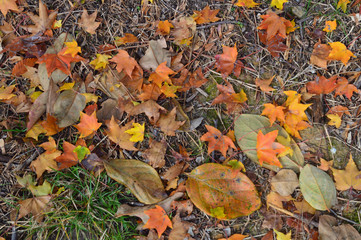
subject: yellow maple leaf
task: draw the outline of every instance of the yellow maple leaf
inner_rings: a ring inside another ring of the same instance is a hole
[[[217,208],[210,209],[211,215],[213,217],[217,218],[224,219],[226,216],[224,212],[224,207],[215,207]]]
[[[328,125],[335,126],[337,128],[339,128],[341,124],[341,119],[339,115],[335,114],[327,114],[326,116],[331,120],[328,123]]]
[[[66,42],[64,43],[67,47],[64,53],[64,55],[69,54],[71,54],[73,58],[74,57],[79,53],[81,53],[81,49],[78,45],[78,43],[74,40],[71,42]]]
[[[299,102],[302,96],[296,91],[284,91],[285,92],[283,93],[287,95],[287,99],[285,103],[285,106],[289,106],[293,101],[294,103],[294,101],[296,98],[298,102]]]
[[[65,83],[60,87],[59,88],[57,92],[60,92],[64,90],[69,90],[73,88],[75,84],[75,82],[71,82],[69,83]]]
[[[4,86],[0,87],[0,100],[6,100],[10,99],[15,96],[17,95],[13,94],[12,93],[15,87],[15,85],[11,85],[7,87]]]
[[[325,26],[326,27],[322,30],[326,32],[331,32],[336,29],[337,25],[336,19],[332,21],[326,21]]]
[[[348,2],[349,3],[351,2],[348,0],[339,0],[338,4],[337,5],[337,9],[341,8],[343,11],[344,12],[346,12]]]
[[[295,27],[295,23],[294,18],[291,22],[290,20],[291,24],[291,26],[286,26],[286,34],[288,34],[295,31],[295,30],[299,28],[300,27]]]
[[[29,129],[25,136],[28,138],[32,138],[36,140],[37,142],[38,140],[38,136],[43,133],[46,133],[46,131],[42,125],[41,126],[40,122],[39,122],[34,125],[33,125],[31,129]]]
[[[332,49],[328,57],[331,60],[338,60],[344,63],[344,65],[346,65],[351,57],[357,57],[349,50],[348,50],[344,44],[340,42],[332,42],[334,43],[329,43]]]
[[[58,28],[62,27],[62,20],[58,20],[54,21],[52,28],[54,29],[58,29]]]
[[[169,84],[166,82],[164,82],[164,84],[161,88],[161,92],[167,97],[175,98],[178,96],[175,94],[179,88],[181,88],[180,86],[176,86],[171,84]]]
[[[252,8],[255,7],[261,3],[256,3],[252,0],[238,0],[238,2],[234,4],[237,6],[242,7]]]
[[[144,136],[145,124],[144,122],[141,126],[139,123],[133,123],[133,127],[131,129],[124,131],[127,133],[133,136],[130,139],[131,142],[140,142],[144,140]]]
[[[270,3],[271,8],[273,6],[281,10],[283,9],[283,4],[289,1],[287,0],[272,0],[271,5]]]
[[[291,231],[286,234],[283,233],[278,231],[275,229],[273,229],[277,236],[277,238],[275,239],[280,240],[291,240],[291,233],[292,235]]]
[[[350,158],[345,170],[341,170],[335,169],[331,167],[335,181],[335,183],[337,190],[344,191],[350,189],[351,187],[356,190],[361,190],[361,171],[359,171],[354,161],[353,160],[352,156],[350,153]]]
[[[97,70],[103,68],[103,69],[109,64],[108,59],[112,57],[110,55],[102,54],[96,54],[96,59],[95,59],[89,63],[96,69],[94,70]]]

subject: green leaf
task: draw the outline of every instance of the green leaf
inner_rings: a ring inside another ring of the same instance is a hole
[[[259,209],[261,202],[257,191],[251,180],[245,175],[239,171],[235,171],[232,167],[214,163],[208,163],[200,166],[195,169],[188,175],[188,179],[186,183],[186,190],[192,202],[201,210],[207,214],[218,218],[219,219],[233,219],[242,216],[246,216]]]
[[[329,175],[323,171],[311,165],[307,164],[301,171],[299,179],[301,191],[304,196],[305,200],[314,208],[318,210],[327,210],[331,208],[335,204],[337,200],[336,195],[336,189],[334,183]]]
[[[259,164],[256,148],[257,142],[257,134],[260,129],[264,134],[276,130],[280,133],[277,135],[287,139],[291,139],[289,145],[285,147],[290,147],[293,151],[293,156],[288,155],[279,158],[281,163],[284,168],[288,168],[293,170],[298,173],[300,168],[304,165],[304,158],[298,146],[295,142],[284,129],[275,123],[271,126],[268,118],[262,116],[249,114],[243,114],[236,118],[234,130],[235,130],[235,136],[238,144],[243,152],[255,163]],[[265,163],[264,162],[262,166],[274,171],[279,171],[278,167]]]
[[[86,155],[90,154],[90,150],[86,147],[79,145],[72,151],[76,153],[79,161],[80,162],[84,159]]]
[[[51,192],[52,187],[51,187],[50,183],[45,180],[42,185],[36,186],[33,185],[29,185],[28,188],[33,194],[34,195],[38,197],[41,196],[49,195],[52,191]]]
[[[140,202],[147,204],[153,204],[158,202],[162,200],[167,197],[161,180],[156,170],[149,165],[141,161],[137,160],[114,159],[108,162],[103,162],[108,175],[113,179],[129,188],[133,195],[135,195]]]

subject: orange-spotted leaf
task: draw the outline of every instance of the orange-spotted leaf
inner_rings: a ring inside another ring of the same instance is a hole
[[[129,56],[128,52],[124,50],[118,50],[118,54],[108,61],[114,62],[118,65],[117,66],[116,68],[118,72],[122,72],[123,70],[131,79],[132,77],[132,73],[135,67],[138,65],[135,59]]]
[[[343,12],[346,12],[348,2],[349,4],[350,2],[350,0],[339,0],[337,5],[337,9],[341,8]]]
[[[219,11],[219,9],[215,10],[211,10],[209,6],[208,5],[201,11],[194,11],[194,13],[193,17],[195,21],[197,24],[201,24],[213,22],[216,22],[220,19],[217,17],[216,16]]]
[[[340,42],[333,42],[328,44],[330,45],[332,50],[331,51],[328,57],[331,60],[338,60],[344,63],[344,65],[346,65],[351,57],[357,57],[349,50],[348,50],[344,44]]]
[[[103,123],[98,123],[96,115],[96,114],[95,110],[90,116],[82,112],[80,114],[80,123],[74,126],[76,128],[77,128],[80,134],[79,138],[84,138],[96,132],[102,124]]]
[[[285,119],[285,115],[284,112],[286,108],[282,106],[277,106],[273,104],[267,103],[263,105],[265,108],[261,114],[262,115],[264,115],[268,117],[270,121],[270,125],[272,126],[276,119],[282,123],[284,123]]]
[[[170,29],[174,27],[172,23],[171,23],[167,20],[163,21],[159,21],[158,26],[156,33],[157,33],[161,35],[169,35],[170,31]]]
[[[130,43],[138,42],[138,41],[137,37],[132,34],[128,33],[126,33],[125,32],[124,37],[117,37],[115,40],[115,44],[118,46],[123,44]]]
[[[188,176],[186,186],[187,194],[195,205],[204,212],[209,215],[214,216],[222,220],[235,218],[248,215],[260,208],[261,202],[257,191],[251,180],[244,174],[239,171],[235,171],[231,166],[213,163],[206,163],[194,169]]]
[[[357,94],[358,91],[355,85],[349,83],[347,79],[343,77],[339,77],[341,78],[338,78],[337,83],[335,94],[335,96],[343,95],[344,94],[347,98],[351,100],[351,98],[354,92],[356,92]]]
[[[158,235],[159,239],[160,237],[166,229],[168,227],[172,228],[172,223],[168,216],[167,215],[164,209],[158,205],[156,205],[155,208],[149,209],[150,210],[145,210],[144,213],[148,215],[149,219],[148,220],[144,226],[144,228],[153,229],[153,228],[157,230]]]
[[[238,2],[234,4],[237,6],[242,7],[252,8],[255,7],[261,3],[256,3],[252,0],[238,0]]]
[[[326,21],[325,26],[326,27],[322,30],[326,32],[331,32],[336,29],[337,25],[336,19],[332,21]]]
[[[280,154],[287,150],[286,149],[282,144],[275,142],[276,139],[278,134],[278,130],[274,130],[274,131],[268,133],[264,135],[261,130],[258,132],[257,139],[257,144],[256,148],[257,152],[257,156],[259,160],[260,165],[262,166],[263,162],[265,162],[271,165],[277,166],[281,168],[282,168],[282,166],[276,155],[276,154]]]
[[[226,77],[231,74],[235,66],[235,63],[237,59],[237,55],[238,55],[236,44],[234,47],[231,47],[223,46],[223,54],[217,55],[215,56],[217,71],[221,72],[224,77]]]
[[[336,82],[337,76],[330,77],[329,79],[328,79],[323,76],[316,76],[316,79],[313,81],[307,83],[307,89],[309,93],[316,94],[326,94],[330,93],[336,89]]]
[[[273,6],[281,10],[283,10],[283,4],[289,1],[287,0],[272,0],[271,5],[270,3],[271,8]]]
[[[206,129],[207,127],[208,132],[203,135],[200,139],[202,140],[200,141],[207,141],[208,143],[208,154],[216,150],[221,152],[224,157],[227,157],[227,151],[229,147],[236,149],[236,147],[231,139],[227,136],[222,134],[218,129],[208,125],[205,125]]]
[[[60,170],[74,166],[79,162],[77,154],[77,153],[73,151],[75,150],[76,146],[66,141],[64,141],[63,144],[63,153],[59,156],[55,158],[55,162],[56,160],[59,164],[59,170]]]

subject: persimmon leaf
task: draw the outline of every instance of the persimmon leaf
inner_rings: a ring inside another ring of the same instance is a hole
[[[158,236],[159,237],[161,236],[166,229],[168,227],[172,228],[172,223],[163,208],[158,205],[156,205],[155,208],[149,209],[150,210],[146,210],[143,212],[149,216],[149,218],[145,225],[144,224],[144,228],[148,228],[150,229],[154,228],[157,230]]]
[[[258,193],[254,185],[247,176],[240,172],[236,172],[229,166],[213,163],[208,163],[200,166],[195,169],[188,175],[188,179],[186,183],[186,187],[187,193],[194,204],[200,209],[208,215],[212,215],[212,210],[214,213],[214,209],[223,209],[224,216],[216,215],[220,219],[231,219],[243,216],[247,216],[259,208],[261,204]]]

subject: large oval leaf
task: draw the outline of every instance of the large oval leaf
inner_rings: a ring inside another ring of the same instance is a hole
[[[320,210],[327,210],[331,208],[335,204],[337,200],[336,195],[336,189],[334,183],[329,175],[323,171],[311,165],[307,164],[301,171],[299,179],[301,191],[306,201],[314,208]]]
[[[286,139],[291,139],[288,147],[289,147],[293,150],[293,154],[291,157],[289,154],[279,159],[283,167],[291,169],[299,173],[300,166],[301,168],[304,164],[304,158],[298,146],[295,142],[284,129],[275,123],[271,126],[268,118],[262,116],[249,114],[242,114],[236,119],[234,128],[235,132],[235,136],[238,144],[244,153],[255,163],[259,164],[256,148],[257,142],[257,135],[260,129],[264,134],[278,129],[278,135]],[[279,171],[278,167],[264,163],[263,162],[263,167],[267,168],[274,171]]]
[[[208,163],[200,166],[193,170],[189,175],[186,184],[186,189],[189,196],[193,203],[200,209],[209,215],[222,219],[231,219],[250,214],[259,208],[261,204],[256,188],[250,179],[242,173],[227,166],[214,163]],[[222,214],[215,215],[211,213],[216,209],[223,211]]]
[[[122,184],[126,186],[136,197],[140,202],[147,204],[153,204],[158,202],[162,200],[168,196],[165,192],[164,187],[158,174],[154,168],[147,164],[141,161],[137,160],[114,159],[108,162],[105,162],[104,165],[108,175],[113,179]]]

